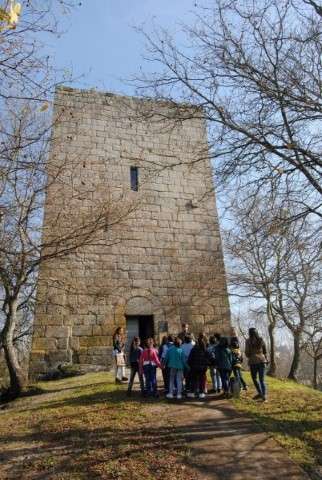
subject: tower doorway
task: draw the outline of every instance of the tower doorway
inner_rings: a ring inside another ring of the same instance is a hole
[[[144,347],[146,339],[150,337],[154,337],[154,326],[153,315],[127,315],[126,318],[127,342],[127,351],[129,351],[130,345],[134,336],[139,336],[141,340],[141,346]]]

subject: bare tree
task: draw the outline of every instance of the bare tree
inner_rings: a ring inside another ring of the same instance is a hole
[[[135,204],[132,199],[127,199],[122,192],[112,198],[107,195],[104,201],[88,198],[88,207],[79,209],[79,190],[64,188],[64,196],[59,196],[59,186],[68,181],[75,167],[74,159],[70,157],[62,159],[56,152],[58,147],[56,139],[49,136],[50,130],[44,116],[39,115],[39,111],[25,106],[22,111],[12,113],[11,125],[7,127],[11,134],[7,152],[6,161],[2,160],[2,165],[6,171],[5,179],[2,184],[1,204],[3,213],[0,236],[0,294],[4,325],[0,334],[0,345],[4,351],[10,377],[10,395],[17,396],[26,383],[25,373],[18,360],[15,343],[22,331],[16,332],[19,321],[19,312],[23,311],[34,296],[39,266],[44,263],[66,257],[87,245],[109,244],[107,235],[114,225],[118,224],[128,217],[135,208]],[[58,195],[57,202],[61,208],[42,225],[42,220],[45,196],[48,189],[56,189]],[[28,139],[38,139],[29,143]],[[48,156],[49,145],[52,151]]]
[[[306,352],[313,361],[313,369],[312,384],[314,389],[318,389],[319,364],[322,359],[322,329],[321,312],[318,317],[313,320],[311,326],[305,330],[305,345],[304,347]]]
[[[71,80],[71,72],[57,70],[53,66],[41,40],[41,34],[45,33],[54,37],[62,33],[61,26],[64,15],[72,12],[72,8],[81,4],[75,0],[23,0],[19,2],[11,0],[1,0],[0,5],[0,33],[1,37],[0,50],[0,105],[2,113],[6,111],[8,106],[7,102],[13,99],[23,101],[29,100],[40,105],[51,99],[55,86],[63,81]],[[20,13],[16,18],[14,24],[10,18],[10,11],[18,5]]]
[[[274,329],[282,322],[291,332],[293,339],[294,352],[292,364],[289,374],[289,378],[295,379],[299,364],[300,356],[300,351],[303,345],[305,328],[309,326],[311,319],[321,313],[322,305],[320,300],[321,292],[320,281],[322,269],[320,255],[320,244],[312,226],[304,219],[300,219],[291,223],[284,222],[278,219],[289,213],[280,212],[281,206],[277,204],[267,204],[266,199],[258,196],[257,206],[249,210],[245,199],[234,210],[236,227],[226,234],[226,249],[232,261],[230,266],[231,272],[229,276],[233,295],[253,298],[258,310],[264,301],[270,342],[271,358],[270,374],[276,375]],[[297,212],[290,213],[295,217]]]
[[[0,233],[0,348],[4,353],[10,377],[9,397],[16,397],[26,385],[26,373],[17,353],[18,343],[30,330],[30,310],[34,302],[39,268],[41,264],[60,259],[76,253],[79,249],[88,245],[114,243],[118,239],[109,240],[110,230],[129,216],[137,205],[121,191],[112,193],[107,191],[103,202],[89,197],[86,208],[79,209],[79,198],[89,193],[81,186],[74,189],[72,179],[76,161],[72,155],[59,155],[61,137],[55,138],[51,127],[72,121],[69,111],[61,113],[58,105],[52,117],[50,105],[54,89],[65,77],[53,68],[38,39],[38,33],[48,32],[55,35],[59,32],[58,26],[62,10],[73,6],[74,1],[48,0],[42,1],[22,2],[22,13],[13,26],[7,14],[17,2],[3,2],[0,19],[3,27],[0,32]],[[46,220],[46,227],[42,223],[46,195],[49,189],[57,193],[56,203],[60,205],[59,211]],[[60,189],[65,191],[64,197],[60,197]],[[71,188],[64,188],[66,184]]]
[[[291,333],[293,338],[293,358],[288,378],[296,380],[300,361],[300,356],[304,341],[304,334],[306,328],[316,316],[320,316],[322,312],[321,291],[321,276],[322,272],[321,263],[321,254],[319,242],[318,238],[310,238],[312,233],[302,235],[303,231],[301,233],[290,238],[285,238],[285,249],[292,253],[286,257],[283,267],[278,269],[275,282],[277,303],[274,306],[275,310]],[[300,227],[305,230],[305,223]]]
[[[321,98],[322,69],[320,60],[322,44],[321,34],[322,20],[317,2],[302,0],[261,0],[257,2],[233,2],[226,0],[216,0],[213,6],[197,10],[195,25],[182,27],[187,43],[176,44],[170,33],[160,28],[149,34],[141,30],[147,42],[147,57],[151,64],[156,64],[156,71],[134,79],[139,94],[166,101],[173,105],[172,121],[184,121],[190,117],[188,108],[176,106],[174,102],[179,100],[196,106],[208,121],[213,158],[218,182],[233,190],[244,188],[251,194],[265,189],[268,195],[278,190],[288,204],[291,200],[297,207],[297,217],[311,213],[322,218],[322,166],[320,157],[321,145],[320,127],[322,107]],[[198,152],[200,161],[207,152]]]
[[[234,313],[232,317],[232,321],[241,337],[241,342],[243,347],[245,346],[245,342],[249,335],[249,328],[255,327],[263,338],[266,344],[268,344],[269,340],[267,329],[267,320],[264,312],[258,309],[251,308],[248,304],[247,307],[239,310],[238,313]]]
[[[229,275],[229,280],[232,295],[238,298],[253,298],[254,302],[253,310],[262,313],[266,319],[270,349],[270,362],[269,375],[276,376],[275,341],[274,334],[279,318],[277,313],[273,306],[276,298],[276,291],[274,285],[277,265],[277,261],[282,260],[281,254],[283,239],[271,233],[272,212],[265,210],[263,198],[258,203],[257,208],[248,209],[246,200],[234,208],[233,212],[236,225],[235,229],[227,231],[225,237],[225,247],[231,261]],[[264,307],[261,306],[264,300]]]
[[[18,391],[24,381],[12,345],[30,332],[30,316],[25,314],[31,307],[31,299],[35,289],[36,269],[24,276],[20,264],[23,256],[27,259],[30,253],[18,249],[29,240],[27,230],[33,222],[34,231],[30,242],[39,242],[41,232],[37,231],[36,224],[41,218],[40,204],[44,197],[44,189],[45,167],[50,121],[40,119],[48,109],[54,87],[57,82],[57,71],[52,67],[40,41],[39,34],[46,32],[55,36],[58,32],[58,21],[60,16],[73,6],[73,2],[54,0],[20,2],[5,0],[0,3],[0,192],[0,234],[1,240],[0,265],[0,293],[2,312],[0,319],[0,348],[4,348],[13,387],[16,381]],[[14,313],[16,308],[12,289],[16,276],[20,277],[19,298],[19,314]],[[40,178],[39,190],[35,186]],[[21,376],[21,381],[14,379]]]

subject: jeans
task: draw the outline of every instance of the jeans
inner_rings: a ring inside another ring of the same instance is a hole
[[[141,393],[143,393],[144,389],[144,385],[143,376],[140,374],[139,369],[138,363],[135,363],[131,364],[131,369],[129,381],[128,386],[128,391],[131,392],[135,376],[138,374],[140,385]]]
[[[192,384],[192,380],[191,373],[190,369],[186,368],[184,370],[185,387],[185,391],[190,393],[193,391]]]
[[[241,388],[246,389],[247,387],[245,380],[243,378],[242,373],[240,368],[234,367],[233,369],[233,373],[236,379],[238,380],[241,387]]]
[[[192,370],[191,373],[191,377],[192,391],[195,393],[205,393],[206,387],[206,369],[202,370]]]
[[[162,374],[164,383],[164,387],[165,393],[168,393],[169,391],[170,372],[170,368],[165,366],[162,370]]]
[[[210,374],[212,382],[213,390],[217,391],[220,390],[221,390],[222,386],[221,378],[218,369],[217,370],[214,366],[210,367]]]
[[[154,365],[144,365],[143,368],[144,375],[145,381],[145,393],[149,395],[153,395],[153,396],[157,394],[157,387],[156,370],[156,366]]]
[[[177,395],[181,395],[182,391],[183,374],[183,370],[178,369],[174,368],[170,368],[170,375],[169,394],[173,394],[175,386],[175,381],[176,383],[177,391]]]
[[[257,363],[259,364],[254,364],[250,365],[250,370],[252,379],[258,393],[260,395],[264,398],[266,397],[266,386],[264,381],[265,373],[265,364],[263,363]],[[259,381],[258,383],[257,376],[259,377]]]
[[[219,369],[219,371],[221,379],[223,391],[226,393],[229,393],[230,385],[230,380],[229,382],[231,371],[227,369]]]

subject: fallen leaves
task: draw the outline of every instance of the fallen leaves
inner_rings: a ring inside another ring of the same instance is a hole
[[[0,8],[0,32],[6,29],[15,29],[19,21],[21,13],[22,8],[20,3],[13,0],[10,0],[9,4],[7,9],[3,8]]]

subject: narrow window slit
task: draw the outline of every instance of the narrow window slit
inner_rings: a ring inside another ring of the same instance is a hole
[[[131,190],[136,191],[138,191],[139,184],[138,183],[138,167],[132,166],[130,168],[130,178]]]

